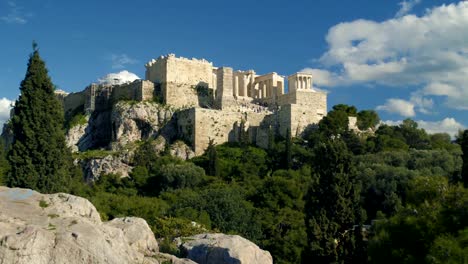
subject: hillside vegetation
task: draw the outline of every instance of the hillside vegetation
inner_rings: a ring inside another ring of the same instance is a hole
[[[136,154],[134,168],[129,177],[123,178],[118,175],[103,175],[95,182],[86,185],[78,169],[72,168],[65,171],[58,164],[69,166],[71,157],[69,150],[57,149],[44,157],[44,135],[38,136],[40,142],[27,141],[34,155],[29,156],[17,135],[12,149],[0,148],[0,182],[7,185],[39,189],[45,192],[66,191],[89,199],[96,207],[104,220],[125,216],[137,216],[145,219],[161,242],[161,251],[178,254],[179,250],[172,242],[172,238],[204,232],[208,230],[241,235],[253,241],[272,254],[276,263],[465,263],[468,259],[468,132],[460,133],[455,142],[446,134],[429,135],[409,118],[397,126],[381,125],[376,129],[379,119],[374,111],[358,111],[354,106],[336,105],[319,124],[317,129],[310,131],[302,138],[271,138],[268,149],[262,149],[246,143],[216,145],[210,144],[204,155],[185,161],[166,155],[158,155],[152,151],[151,139],[140,144]],[[13,119],[15,132],[32,131],[27,125],[37,126],[21,121],[21,109],[14,109],[18,117]],[[363,132],[353,132],[348,127],[348,116],[357,116],[357,125]],[[58,172],[49,178],[40,170]],[[28,171],[20,172],[25,164]],[[54,130],[55,136],[62,130]]]

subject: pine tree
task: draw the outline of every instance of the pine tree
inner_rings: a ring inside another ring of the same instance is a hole
[[[50,193],[68,190],[72,168],[71,152],[66,146],[63,127],[64,121],[63,107],[54,95],[54,86],[49,76],[44,62],[41,58],[36,44],[33,43],[33,52],[30,56],[25,77],[20,86],[21,94],[15,105],[12,120],[12,126],[14,141],[8,156],[11,167],[7,180],[9,186],[30,188],[46,193]]]

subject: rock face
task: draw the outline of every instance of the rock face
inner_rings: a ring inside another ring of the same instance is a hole
[[[112,140],[118,144],[113,144],[113,146],[124,146],[128,143],[143,139],[147,139],[163,133],[163,127],[171,121],[174,113],[171,109],[149,102],[141,102],[133,104],[126,102],[118,102],[113,108],[111,117],[113,136]],[[173,133],[165,137],[175,137],[175,132],[164,131],[165,133]]]
[[[70,128],[67,132],[66,136],[66,140],[67,146],[71,148],[72,152],[77,152],[81,149],[85,149],[90,146],[88,146],[89,142],[88,143],[85,136],[86,134],[86,128],[88,127],[88,123],[84,124],[79,124]],[[87,115],[86,120],[89,121],[89,117]]]
[[[271,254],[267,251],[261,250],[258,246],[246,239],[236,235],[214,234],[200,234],[179,240],[180,246],[182,250],[187,252],[187,257],[200,264],[272,264],[273,262]]]
[[[158,250],[158,245],[151,230],[143,219],[135,218],[121,218],[102,224],[98,213],[92,204],[85,199],[62,193],[49,195],[43,195],[27,189],[23,189],[0,187],[0,263],[36,264],[45,263],[159,263],[155,257]]]
[[[82,163],[82,167],[84,171],[86,181],[93,181],[99,179],[102,173],[107,174],[113,173],[114,174],[119,174],[123,177],[128,177],[133,167],[127,164],[119,157],[111,155],[109,155],[103,158],[97,158],[85,160]]]
[[[171,156],[181,158],[179,159],[187,160],[192,158],[195,157],[195,154],[193,150],[183,142],[181,141],[175,141],[170,147],[170,152]]]

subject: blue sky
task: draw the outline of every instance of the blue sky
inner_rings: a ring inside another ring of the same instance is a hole
[[[382,1],[368,0],[340,1],[243,1],[154,1],[146,0],[124,1],[55,1],[0,0],[0,71],[0,124],[7,118],[9,103],[19,95],[19,83],[24,77],[32,40],[37,40],[43,58],[46,62],[53,81],[59,88],[69,92],[78,91],[107,74],[126,70],[144,78],[144,63],[154,58],[173,52],[178,56],[204,58],[219,66],[229,66],[235,69],[253,69],[260,74],[274,71],[286,76],[298,71],[310,71],[314,76],[314,86],[328,91],[328,107],[341,103],[354,105],[359,109],[376,109],[382,119],[391,123],[410,117],[431,132],[447,131],[452,134],[468,125],[466,114],[468,107],[468,2],[435,0]]]

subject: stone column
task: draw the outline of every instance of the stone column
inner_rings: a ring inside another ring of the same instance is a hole
[[[243,85],[242,89],[243,93],[243,96],[247,96],[247,79],[248,79],[246,75],[243,75]]]
[[[238,82],[238,76],[236,73],[234,76],[233,95],[236,96],[238,95],[238,89],[239,85]]]

